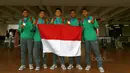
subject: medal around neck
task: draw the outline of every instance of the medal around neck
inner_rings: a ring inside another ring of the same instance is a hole
[[[91,23],[91,20],[88,20],[88,23]]]
[[[70,24],[70,21],[68,21],[68,24]]]
[[[26,23],[23,23],[24,26],[26,26]]]

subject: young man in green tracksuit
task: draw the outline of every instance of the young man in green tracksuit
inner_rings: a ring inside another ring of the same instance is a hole
[[[33,41],[34,31],[33,33],[34,24],[33,24],[35,21],[35,19],[29,16],[29,14],[28,10],[24,9],[26,10],[23,10],[22,14],[23,12],[23,17],[21,20],[20,18],[19,25],[18,29],[20,33],[20,39],[21,53],[21,65],[19,69],[20,70],[22,70],[26,68],[26,49],[28,49],[28,53],[29,63],[29,68],[32,69],[33,69]]]
[[[48,24],[48,21],[46,17],[45,19],[45,12],[44,10],[40,11],[39,16],[39,17],[40,18],[36,19],[35,25],[36,29],[35,27],[34,40],[34,46],[33,51],[36,63],[36,67],[35,70],[40,70],[40,53],[42,52],[43,54],[42,49],[43,51],[42,46],[42,44],[40,34],[38,29],[37,24]],[[46,69],[47,68],[46,61],[46,54],[44,54],[43,63],[43,68]]]
[[[97,29],[99,27],[98,23],[94,17],[88,15],[88,13],[87,9],[84,8],[82,11],[82,15],[85,17],[82,19],[83,33],[83,38],[85,42],[86,52],[86,58],[87,68],[86,66],[85,70],[90,70],[91,68],[91,66],[90,59],[91,61],[90,57],[91,45],[92,47],[92,48],[96,56],[96,59],[98,63],[98,67],[100,71],[100,72],[104,72],[103,66],[102,65],[102,61],[99,49],[98,40],[97,42],[97,37],[95,29]]]
[[[76,18],[76,11],[72,9],[70,12],[70,14],[71,18],[67,20],[69,21],[67,23],[71,25],[72,26],[80,26],[80,19]],[[76,68],[79,68],[77,69],[82,70],[83,69],[81,65],[80,64],[81,56],[77,56],[76,59],[76,65],[77,63]],[[70,57],[69,60],[69,67],[68,65],[67,69],[72,69],[73,67],[73,57]]]
[[[60,8],[56,8],[55,13],[56,17],[52,18],[51,23],[52,24],[56,24],[60,25],[61,24],[65,24],[65,21],[63,17],[62,16],[62,10]],[[51,70],[55,70],[53,69],[57,68],[57,62],[56,64],[57,56],[56,54],[53,54],[53,64],[50,68]],[[60,57],[61,61],[61,68],[64,70],[66,70],[65,61],[64,62],[64,57]]]

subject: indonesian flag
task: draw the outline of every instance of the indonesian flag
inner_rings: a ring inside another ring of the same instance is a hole
[[[76,56],[81,56],[81,42],[82,28],[78,26],[61,25],[54,25],[42,24],[38,24],[39,31],[41,36],[41,39],[43,47],[43,53],[54,53],[59,56],[68,56],[70,57],[73,56],[71,57]]]

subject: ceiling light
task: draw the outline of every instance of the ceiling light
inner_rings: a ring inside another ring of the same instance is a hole
[[[126,26],[130,26],[128,25],[123,25]]]
[[[118,25],[113,25],[116,26],[120,26]]]

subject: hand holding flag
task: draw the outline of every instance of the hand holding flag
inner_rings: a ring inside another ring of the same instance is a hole
[[[49,53],[51,52],[57,54],[59,56],[72,56],[70,57],[77,56],[81,56],[81,42],[82,28],[79,26],[68,26],[63,24],[61,25],[44,25],[38,24],[38,26],[42,42],[43,46],[44,44],[43,49],[43,53]]]

